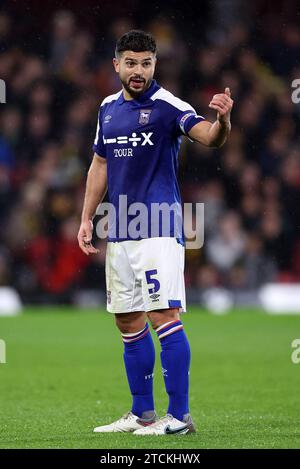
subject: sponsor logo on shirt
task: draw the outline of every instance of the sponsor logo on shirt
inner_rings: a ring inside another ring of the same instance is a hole
[[[139,143],[142,146],[148,145],[153,146],[154,144],[151,139],[153,132],[147,132],[149,133],[141,132],[141,136],[137,136],[137,133],[133,132],[130,137],[126,136],[119,136],[115,138],[109,138],[107,139],[103,138],[104,144],[126,144],[131,143],[133,147],[137,147]]]

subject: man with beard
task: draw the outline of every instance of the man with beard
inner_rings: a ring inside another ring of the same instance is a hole
[[[182,135],[209,147],[220,147],[225,141],[230,131],[230,112],[233,104],[228,87],[224,93],[214,95],[209,106],[217,112],[217,120],[212,124],[197,114],[194,108],[160,86],[153,78],[155,69],[157,47],[154,39],[150,34],[134,29],[122,36],[117,43],[113,64],[122,84],[122,89],[117,93],[105,98],[100,106],[96,136],[93,148],[94,156],[89,170],[81,224],[78,236],[80,248],[88,255],[98,252],[91,243],[93,226],[92,220],[108,189],[109,201],[114,206],[115,219],[110,218],[106,259],[107,311],[113,314],[124,343],[124,359],[127,377],[133,401],[131,411],[113,423],[95,428],[94,432],[133,432],[137,435],[186,434],[196,431],[189,411],[189,384],[190,348],[180,316],[185,310],[184,259],[184,239],[182,231],[181,202],[177,179],[178,156]],[[157,334],[162,347],[161,358],[162,368],[169,404],[166,416],[160,419],[156,415],[153,396],[153,375],[155,356],[154,346],[147,319]],[[151,217],[153,204],[163,204],[173,208],[173,216],[166,230],[163,222],[155,222]],[[137,202],[147,209],[139,219],[140,229],[133,231],[131,222],[135,220],[133,206]]]

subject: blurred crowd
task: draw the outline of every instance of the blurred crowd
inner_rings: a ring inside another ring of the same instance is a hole
[[[103,98],[121,89],[118,75],[113,71],[112,60],[116,39],[129,29],[140,28],[153,32],[158,44],[158,62],[156,78],[159,84],[191,104],[199,114],[214,122],[216,115],[207,107],[212,96],[229,86],[235,103],[232,118],[232,132],[229,140],[221,150],[212,150],[184,139],[181,148],[179,178],[183,200],[187,202],[205,202],[205,241],[202,249],[186,251],[186,287],[202,290],[216,286],[223,286],[232,290],[254,290],[269,281],[300,282],[300,147],[299,128],[300,106],[291,101],[292,80],[300,77],[300,26],[292,21],[275,32],[276,22],[260,29],[249,17],[237,20],[234,11],[219,23],[221,12],[216,8],[210,15],[207,27],[198,31],[196,18],[193,27],[193,35],[186,36],[184,28],[179,29],[170,16],[147,18],[142,25],[134,16],[112,18],[105,31],[97,35],[82,25],[77,15],[70,10],[56,10],[49,19],[49,29],[29,43],[16,38],[13,14],[0,10],[0,78],[5,80],[7,87],[7,103],[0,106],[0,285],[13,285],[20,293],[25,302],[72,301],[80,289],[105,291],[104,261],[105,257],[105,241],[94,240],[100,249],[100,255],[87,257],[78,249],[77,240],[87,170],[91,161],[98,107]],[[232,2],[233,8],[237,8],[242,2]]]

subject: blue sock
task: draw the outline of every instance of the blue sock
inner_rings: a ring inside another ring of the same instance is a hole
[[[189,413],[189,378],[190,356],[190,348],[188,340],[183,329],[183,324],[179,319],[165,324],[156,329],[157,334],[160,340],[162,348],[161,359],[166,390],[169,396],[169,402],[168,413],[173,415],[177,419],[182,421],[185,414]]]
[[[134,334],[122,334],[122,338],[124,343],[124,361],[129,385],[133,399],[132,412],[139,417],[142,417],[143,412],[154,410],[153,389],[153,375],[155,359],[155,350],[154,345],[148,324],[147,323],[144,329]]]

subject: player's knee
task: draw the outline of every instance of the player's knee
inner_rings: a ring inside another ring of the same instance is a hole
[[[144,328],[146,323],[146,318],[144,313],[142,312],[132,312],[134,313],[129,313],[115,314],[115,318],[116,324],[121,333],[133,333],[138,332]]]
[[[153,328],[154,329],[155,329],[161,326],[166,323],[171,321],[180,319],[180,315],[179,310],[178,308],[173,308],[171,309],[167,309],[156,311],[148,312],[147,314]]]

